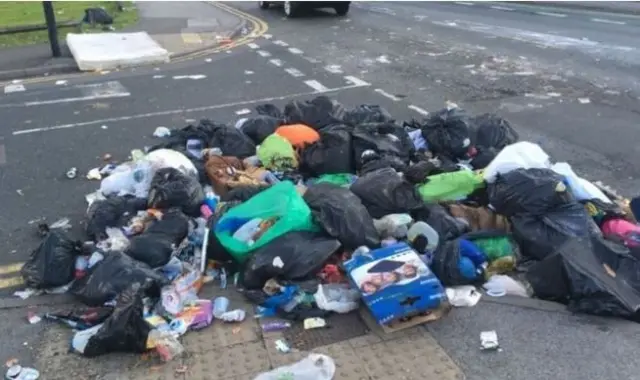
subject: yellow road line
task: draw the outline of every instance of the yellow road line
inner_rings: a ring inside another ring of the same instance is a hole
[[[4,275],[19,272],[22,267],[25,263],[16,263],[12,264],[4,265],[0,266],[0,275]]]
[[[12,277],[8,278],[0,278],[0,289],[11,288],[19,286],[24,284],[24,280],[20,277]]]
[[[181,57],[171,61],[171,63],[178,63],[193,59],[202,57],[228,50],[232,48],[241,46],[250,42],[266,33],[268,29],[268,24],[262,20],[256,17],[226,5],[215,2],[209,2],[214,6],[219,8],[248,21],[251,25],[253,30],[249,35],[236,39],[229,44],[215,47]],[[97,76],[102,74],[98,72],[92,72],[90,73],[84,73],[64,74],[44,77],[30,78],[22,79],[21,84],[30,84],[43,83],[51,81],[76,78],[91,75]],[[2,81],[0,84],[4,84]]]

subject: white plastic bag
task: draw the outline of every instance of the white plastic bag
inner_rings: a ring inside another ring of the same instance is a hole
[[[320,284],[317,291],[314,295],[315,300],[318,307],[323,310],[332,311],[340,313],[348,313],[359,308],[360,291],[351,288],[345,284]]]
[[[578,201],[594,199],[598,199],[606,203],[611,203],[611,201],[603,192],[590,182],[578,176],[573,170],[570,164],[563,162],[554,164],[551,168],[553,170],[557,173],[565,177],[570,187],[573,194]]]
[[[461,285],[463,286],[449,287],[446,288],[446,293],[450,304],[455,307],[472,307],[476,305],[479,301],[481,297],[481,293],[478,292],[474,286],[468,285]]]
[[[487,183],[494,183],[498,174],[504,174],[516,169],[545,168],[550,168],[551,165],[549,155],[537,144],[525,141],[521,141],[507,146],[501,151],[498,154],[484,170],[484,178]]]
[[[320,354],[310,354],[308,357],[288,366],[283,366],[261,374],[257,376],[254,380],[280,380],[284,379],[307,380],[332,380],[335,374],[336,368],[334,361],[328,356]]]
[[[412,217],[408,214],[389,214],[380,219],[374,219],[374,225],[376,229],[382,238],[387,238],[391,237],[396,238],[402,238],[406,236],[408,229],[408,225],[413,221]]]
[[[492,275],[489,279],[483,286],[484,289],[487,290],[487,294],[495,296],[509,295],[525,297],[529,297],[526,288],[520,283],[509,276],[505,275]]]

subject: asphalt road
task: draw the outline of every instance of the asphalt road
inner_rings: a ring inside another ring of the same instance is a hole
[[[426,110],[439,109],[449,99],[474,113],[495,111],[513,122],[524,139],[538,142],[558,161],[569,161],[579,174],[609,183],[626,195],[635,194],[640,172],[637,143],[638,85],[638,17],[516,5],[464,3],[375,3],[355,3],[349,16],[342,18],[318,10],[301,19],[284,20],[280,10],[259,11],[255,3],[238,3],[233,6],[262,18],[269,23],[268,33],[249,44],[213,56],[184,63],[75,78],[60,83],[24,84],[24,91],[11,91],[0,99],[0,242],[0,289],[9,297],[16,276],[14,264],[23,262],[37,244],[36,221],[69,217],[79,235],[86,206],[84,195],[95,190],[100,183],[83,178],[88,170],[102,165],[106,153],[124,161],[131,150],[154,144],[153,131],[157,126],[180,127],[203,117],[231,123],[259,104],[269,102],[280,106],[293,99],[309,98],[324,92],[346,105],[381,104],[399,119],[418,117]],[[572,316],[554,309],[543,311],[484,302],[473,309],[455,310],[451,317],[428,328],[465,371],[468,379],[496,379],[543,380],[554,376],[574,379],[633,378],[640,370],[636,360],[638,325],[616,320]],[[29,348],[49,345],[38,327],[23,324],[24,309],[15,309],[4,326],[3,335],[8,342],[0,354],[21,356],[27,365],[38,353]],[[496,329],[505,351],[487,355],[478,352],[478,331]],[[107,371],[113,358],[90,362],[96,372]],[[69,180],[64,173],[77,166],[79,177]],[[67,365],[82,368],[86,360]]]

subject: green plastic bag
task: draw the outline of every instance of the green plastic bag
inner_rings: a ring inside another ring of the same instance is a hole
[[[507,236],[498,236],[492,237],[479,238],[471,241],[487,256],[490,262],[506,257],[515,256],[515,252],[517,248],[511,238]]]
[[[219,219],[214,229],[215,234],[221,243],[238,262],[242,263],[248,259],[251,251],[261,247],[278,237],[292,231],[316,231],[317,227],[313,222],[311,210],[296,189],[293,183],[288,181],[278,183],[256,195],[245,202],[231,209]],[[270,227],[252,244],[235,239],[233,235],[241,226],[255,218],[269,219],[274,217],[279,219]]]
[[[319,177],[314,183],[330,183],[334,184],[338,186],[347,186],[351,185],[354,181],[355,175],[348,173],[342,173],[338,174],[325,174]]]
[[[463,199],[476,190],[484,186],[484,181],[482,175],[468,170],[461,170],[454,172],[444,173],[427,177],[429,181],[418,186],[418,191],[422,199],[426,202],[430,202],[453,201]]]
[[[291,143],[285,138],[274,133],[264,140],[257,150],[257,157],[266,169],[280,171],[297,168],[298,163],[295,151]]]

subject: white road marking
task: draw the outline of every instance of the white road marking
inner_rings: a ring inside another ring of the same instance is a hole
[[[254,73],[254,71],[249,70],[245,70],[244,73],[246,75],[253,75]]]
[[[269,62],[278,67],[281,67],[283,64],[283,62],[279,59],[271,59]]]
[[[247,46],[252,49],[258,49],[259,47],[260,46],[254,43],[248,43]]]
[[[102,99],[126,97],[131,95],[123,85],[117,81],[107,81],[109,82],[104,82],[81,85],[79,85],[72,87],[67,87],[59,90],[61,93],[65,90],[80,90],[82,96],[36,101],[30,101],[19,103],[0,104],[0,108],[25,107],[45,105],[83,101]]]
[[[376,58],[376,60],[377,62],[382,63],[391,63],[391,62],[386,55],[382,55]]]
[[[424,116],[428,116],[429,114],[429,112],[421,108],[414,105],[409,105],[408,108],[415,111],[420,114]]]
[[[340,65],[327,65],[326,67],[325,65],[325,70],[331,73],[337,74],[341,74],[343,72]]]
[[[246,108],[239,110],[235,112],[237,116],[238,115],[246,115],[251,113],[251,110]]]
[[[292,54],[300,55],[304,53],[302,50],[292,47],[288,49]]]
[[[622,21],[612,20],[596,18],[591,18],[591,21],[595,22],[611,24],[622,25],[626,25],[626,22]]]
[[[116,93],[93,96],[76,97],[56,99],[50,100],[25,102],[21,104],[8,105],[9,106],[23,106],[27,107],[45,105],[83,101],[114,98],[127,97],[131,95],[128,91],[123,93]],[[3,107],[8,106],[6,105],[0,105]]]
[[[578,101],[582,104],[588,104],[590,103],[590,99],[588,98],[578,98]]]
[[[164,75],[153,75],[153,77],[151,78],[156,79],[161,79],[165,77]]]
[[[370,86],[370,83],[353,76],[345,76],[344,78],[349,82],[356,86]]]
[[[285,69],[285,71],[294,77],[301,77],[305,75],[304,73],[295,68],[289,68]]]
[[[201,74],[198,74],[194,75],[183,75],[173,76],[173,79],[178,80],[185,79],[198,80],[206,78],[208,76]]]
[[[10,93],[26,91],[24,85],[20,84],[12,84],[10,85],[6,85],[4,88],[4,93],[6,94]]]
[[[316,63],[320,62],[320,61],[314,58],[310,57],[303,57],[303,59],[304,59],[311,63]]]
[[[262,37],[266,39],[271,39],[273,36],[270,34],[264,34]]]
[[[272,54],[267,51],[262,50],[258,50],[257,52],[260,56],[265,57],[270,57],[271,55]]]
[[[289,44],[281,40],[275,40],[277,41],[272,42],[276,45],[285,47],[289,46]]]
[[[115,117],[97,120],[38,128],[23,130],[16,130],[11,133],[15,136],[43,132],[74,128],[106,123],[115,123],[123,121],[142,119],[151,117],[207,111],[212,110],[232,107],[245,106],[251,104],[270,102],[292,98],[296,98],[324,93],[331,93],[345,90],[365,87],[371,85],[361,80],[362,84],[356,84],[327,89],[328,90],[322,92],[314,91],[257,99],[221,104],[185,109],[177,109],[125,116]]]
[[[492,9],[504,11],[513,11],[516,9],[500,6],[490,6],[491,10]]]
[[[303,82],[305,83],[305,84],[313,89],[318,92],[325,92],[329,89],[316,80],[308,80]]]
[[[65,85],[69,82],[66,80],[57,80],[55,83],[55,85]]]
[[[468,2],[455,2],[455,4],[470,6],[472,6],[475,4]]]
[[[567,17],[567,15],[558,13],[546,12],[538,11],[540,12],[536,12],[536,14],[546,16],[561,18]]]
[[[381,89],[375,89],[374,91],[385,97],[394,101],[398,101],[401,99]]]

